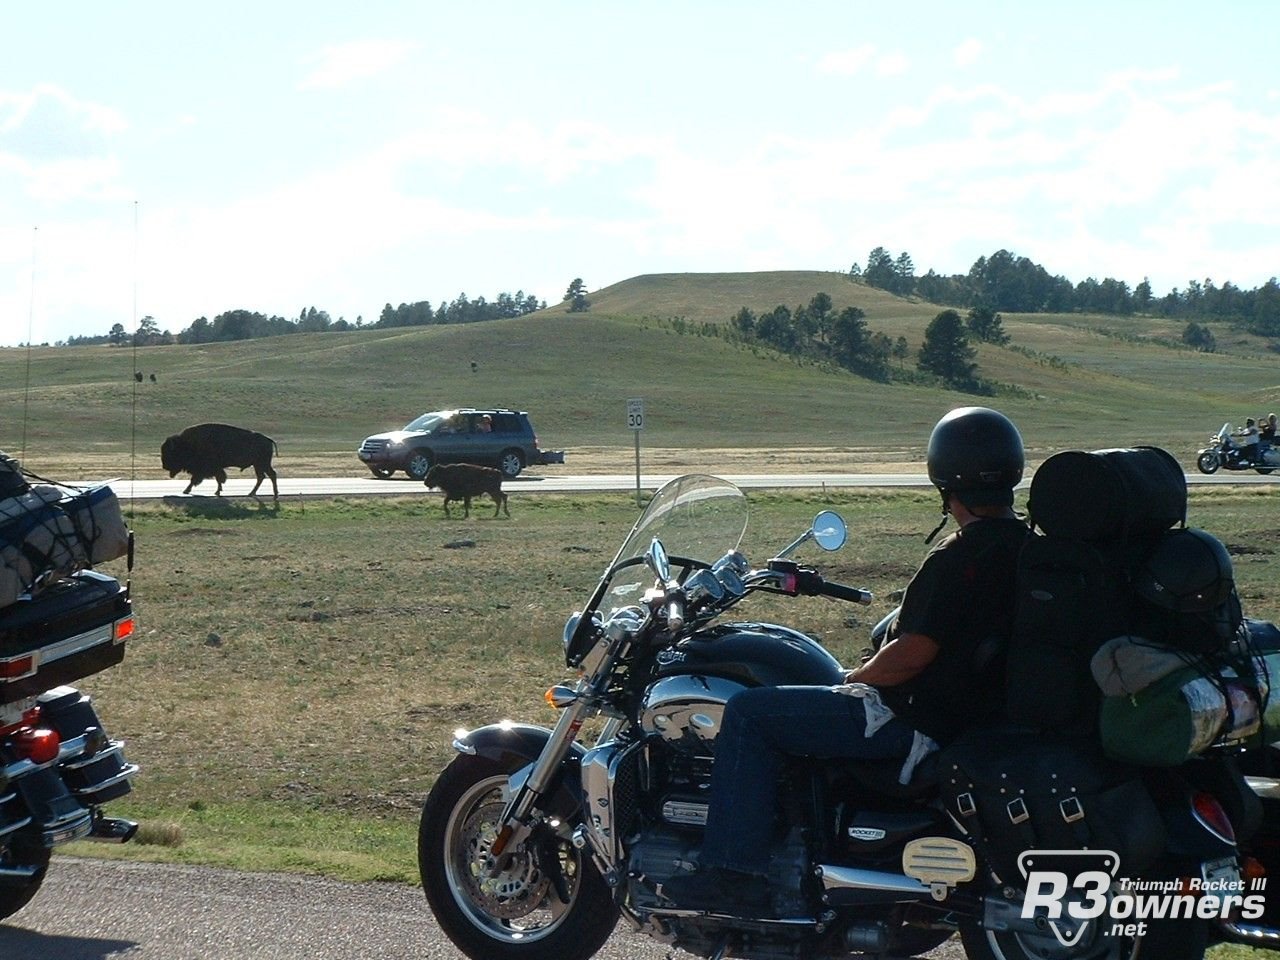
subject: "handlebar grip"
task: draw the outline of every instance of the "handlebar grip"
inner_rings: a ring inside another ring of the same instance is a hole
[[[875,596],[871,592],[833,582],[824,581],[819,591],[819,594],[837,599],[866,605],[871,603]]]

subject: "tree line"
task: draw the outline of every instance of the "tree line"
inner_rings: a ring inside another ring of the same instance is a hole
[[[966,274],[940,275],[931,269],[918,277],[911,256],[905,251],[896,256],[880,245],[870,252],[865,269],[855,262],[849,273],[854,280],[903,296],[915,295],[930,302],[955,307],[985,306],[997,311],[1029,313],[1048,312],[1058,313],[1089,312],[1120,315],[1147,314],[1195,320],[1218,318],[1263,337],[1280,337],[1280,284],[1274,276],[1257,289],[1244,290],[1227,281],[1218,287],[1211,279],[1189,281],[1185,288],[1174,288],[1162,297],[1156,296],[1147,278],[1131,289],[1126,282],[1109,277],[1100,281],[1092,277],[1074,284],[1062,275],[1052,275],[1041,265],[1003,249],[977,259]]]
[[[861,376],[882,381],[903,378],[903,362],[912,356],[911,346],[903,335],[895,339],[868,327],[864,310],[850,305],[836,312],[831,297],[824,292],[793,309],[780,305],[758,315],[745,305],[730,318],[730,326],[744,342],[758,343],[790,355],[825,360]],[[983,304],[970,309],[965,319],[954,308],[941,311],[931,322],[915,355],[915,369],[926,376],[937,377],[949,386],[977,393],[993,393],[994,387],[979,378],[971,339],[1002,345],[1010,342],[999,314]],[[890,360],[900,362],[896,371]]]
[[[514,294],[500,293],[493,302],[481,297],[470,299],[465,293],[434,308],[429,300],[394,307],[389,303],[385,305],[377,321],[367,325],[360,315],[353,324],[340,317],[335,321],[328,312],[312,306],[301,310],[297,320],[241,309],[231,310],[217,315],[211,320],[202,315],[176,334],[161,329],[154,317],[145,316],[131,335],[121,323],[114,324],[106,334],[69,337],[64,343],[69,346],[102,344],[147,346],[220,342],[270,337],[299,333],[427,325],[468,323],[521,316],[545,308],[547,304],[521,290]]]

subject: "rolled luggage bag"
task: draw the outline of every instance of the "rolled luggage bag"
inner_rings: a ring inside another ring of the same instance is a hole
[[[1157,534],[1185,521],[1187,504],[1186,478],[1176,459],[1162,448],[1142,446],[1133,448],[1062,452],[1049,457],[1034,473],[1030,487],[1028,509],[1031,521],[1048,535],[1088,541]]]

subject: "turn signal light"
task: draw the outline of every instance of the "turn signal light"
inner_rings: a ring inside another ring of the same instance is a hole
[[[18,732],[11,741],[16,753],[36,764],[43,764],[58,758],[61,741],[56,731],[46,728],[28,728]]]
[[[30,677],[36,673],[38,661],[35,654],[30,654],[0,660],[0,681],[10,682]]]
[[[1259,861],[1252,856],[1243,858],[1242,865],[1242,877],[1252,885],[1252,881],[1264,879],[1267,875],[1266,867]]]
[[[548,689],[544,694],[544,699],[552,708],[559,709],[569,706],[579,698],[576,689],[563,684],[559,684]]]
[[[130,616],[115,622],[113,629],[113,634],[112,639],[113,643],[120,643],[132,636],[135,630],[135,621],[134,617]]]

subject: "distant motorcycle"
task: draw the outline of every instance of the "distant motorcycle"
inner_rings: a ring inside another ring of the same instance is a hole
[[[1220,468],[1231,470],[1255,470],[1261,474],[1270,474],[1274,470],[1280,469],[1280,449],[1271,446],[1261,453],[1258,460],[1254,459],[1249,448],[1237,442],[1233,437],[1229,423],[1224,423],[1220,430],[1210,439],[1209,446],[1199,451],[1197,459],[1197,468],[1204,474],[1213,474]]]

